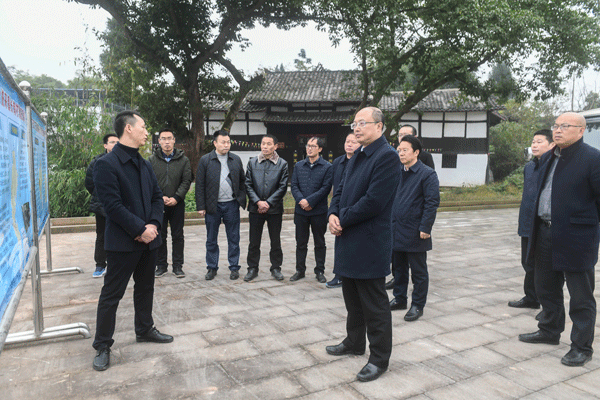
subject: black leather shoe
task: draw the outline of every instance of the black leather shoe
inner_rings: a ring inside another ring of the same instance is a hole
[[[167,268],[165,267],[157,267],[156,271],[155,272],[155,277],[160,277],[164,276],[167,272]]]
[[[411,305],[411,307],[409,311],[405,314],[404,319],[406,321],[414,321],[420,318],[423,314],[423,310],[415,305]]]
[[[367,363],[361,370],[357,375],[357,379],[362,382],[366,382],[375,380],[383,374],[388,368],[380,368],[371,363]]]
[[[236,270],[234,270],[230,272],[230,280],[237,280],[239,277],[239,272]]]
[[[290,278],[290,281],[296,281],[300,279],[305,278],[305,273],[303,272],[297,271],[297,272],[293,274]]]
[[[209,269],[205,276],[205,279],[208,280],[213,280],[217,274],[217,270],[215,269]]]
[[[273,269],[271,272],[271,274],[275,279],[279,281],[284,280],[284,276],[282,274],[280,269],[278,267],[277,269]]]
[[[326,283],[326,287],[329,288],[337,288],[342,286],[342,280],[336,275],[332,280]]]
[[[544,310],[540,311],[535,317],[535,320],[540,321],[542,317]]]
[[[560,340],[560,336],[554,337],[540,331],[535,332],[526,334],[521,334],[517,337],[520,341],[528,343],[541,343],[545,344],[558,345]]]
[[[516,301],[509,301],[508,304],[509,307],[518,308],[525,308],[537,309],[541,308],[539,302],[535,301],[528,300],[525,296],[521,299]]]
[[[93,369],[97,371],[103,371],[107,369],[110,365],[110,348],[105,347],[98,350],[96,355],[93,361]]]
[[[325,277],[323,273],[316,273],[316,280],[320,283],[325,283],[327,282]]]
[[[386,290],[390,290],[394,288],[394,278],[393,278],[385,284],[385,288]]]
[[[182,267],[178,267],[180,268],[175,268],[173,269],[173,273],[176,277],[177,278],[183,278],[185,277],[185,273],[183,272]]]
[[[561,359],[561,363],[568,366],[582,366],[592,359],[592,352],[586,352],[573,348]]]
[[[395,298],[391,300],[389,304],[391,310],[403,310],[407,309],[407,301],[400,301]]]
[[[169,343],[174,341],[173,336],[168,335],[160,333],[154,326],[144,335],[140,336],[136,336],[136,342],[144,342],[165,343]]]
[[[362,355],[365,353],[365,349],[359,350],[353,348],[347,347],[343,342],[337,345],[326,346],[326,352],[331,355],[338,356],[346,355],[350,354],[355,355]]]
[[[249,268],[248,271],[247,275],[244,277],[244,281],[248,282],[252,280],[257,277],[258,273],[258,272],[257,268]]]

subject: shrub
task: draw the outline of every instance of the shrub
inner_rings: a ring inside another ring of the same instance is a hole
[[[86,168],[78,168],[80,169],[66,170],[53,169],[49,171],[49,201],[50,215],[53,217],[63,217],[84,216],[89,214],[88,208],[89,204],[90,196],[85,187],[85,180]]]

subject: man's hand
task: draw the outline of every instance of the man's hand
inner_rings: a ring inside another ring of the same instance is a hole
[[[269,211],[270,205],[265,201],[258,201],[257,204],[258,208],[258,212],[262,214],[267,213],[268,209]]]
[[[169,197],[163,196],[163,199],[165,206],[174,206],[178,203],[176,199],[172,197]]]
[[[339,218],[335,215],[333,213],[329,218],[329,228],[331,233],[336,236],[340,236],[342,233],[342,228],[340,224]]]
[[[424,232],[420,232],[420,238],[423,239],[427,239],[431,237],[431,235]]]
[[[307,200],[305,199],[303,199],[298,203],[300,207],[304,210],[309,211],[307,208],[308,206],[310,209],[310,206]]]
[[[157,227],[152,224],[148,224],[144,226],[146,227],[145,231],[139,236],[139,239],[135,239],[142,242],[146,244],[148,244],[154,240],[158,235]]]
[[[206,215],[206,211],[204,210],[199,210],[198,212],[200,216],[200,217],[204,217]]]

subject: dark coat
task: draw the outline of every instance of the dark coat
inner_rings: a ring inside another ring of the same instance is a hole
[[[215,149],[201,158],[198,164],[196,176],[195,194],[196,200],[196,211],[204,210],[209,214],[216,214],[220,187],[221,163],[218,158]],[[242,163],[240,157],[228,151],[227,165],[229,169],[229,177],[233,186],[233,193],[239,205],[245,209],[246,205],[246,196],[245,177]]]
[[[405,252],[424,252],[432,249],[432,238],[420,239],[420,232],[431,234],[432,227],[435,220],[440,201],[439,184],[436,172],[418,160],[417,163],[405,171],[403,166],[393,205],[392,218],[393,242],[393,250]]]
[[[435,170],[435,165],[431,153],[427,152],[423,150],[419,153],[418,157],[419,161],[420,161],[427,166]]]
[[[95,187],[106,214],[105,243],[105,249],[111,251],[130,252],[158,248],[162,242],[160,233],[149,245],[133,240],[144,232],[146,224],[155,224],[159,232],[163,215],[163,195],[159,187],[154,173],[151,164],[140,156],[140,169],[134,162],[121,143],[117,143],[111,152],[98,159],[95,165],[93,174]]]
[[[168,163],[165,159],[161,148],[160,147],[147,159],[151,164],[156,176],[160,188],[164,196],[175,198],[179,203],[185,200],[185,197],[191,185],[192,177],[190,162],[181,149],[173,149],[174,155]]]
[[[292,194],[296,202],[295,211],[296,214],[308,216],[319,215],[327,213],[327,198],[331,190],[332,184],[332,165],[320,156],[311,169],[307,159],[298,162],[294,167],[292,176],[291,189]],[[298,204],[302,199],[306,199],[312,209],[308,211],[303,210]]]
[[[580,272],[593,268],[597,262],[600,236],[600,151],[585,143],[581,139],[572,145],[561,150],[561,154],[554,173],[552,185],[551,201],[552,243],[552,265],[554,270],[573,272]],[[543,155],[540,161],[540,178],[537,185],[535,215],[537,215],[540,194],[546,177],[553,160],[556,156],[554,151],[550,151]],[[535,256],[534,252],[535,248],[534,244],[537,233],[537,224],[533,224],[529,244],[528,261],[532,262]]]
[[[524,182],[522,198],[519,212],[518,227],[518,235],[522,237],[529,237],[532,229],[533,221],[535,217],[536,193],[537,189],[537,181],[540,169],[539,166],[539,159],[534,156],[534,159],[527,163],[524,168]]]
[[[95,188],[94,184],[93,175],[94,166],[97,160],[101,157],[107,154],[106,152],[98,155],[93,158],[88,167],[86,171],[85,186],[90,195],[89,211],[106,217],[102,204],[98,198]]]
[[[248,209],[249,212],[258,213],[257,201],[267,201],[270,207],[266,214],[283,214],[284,209],[283,204],[283,198],[287,190],[287,186],[289,178],[288,165],[286,161],[279,156],[276,165],[270,160],[265,160],[258,163],[258,157],[251,157],[247,165],[246,174],[246,188],[249,200]]]
[[[333,197],[328,215],[338,215],[342,228],[342,234],[336,237],[335,250],[334,273],[343,277],[358,279],[372,279],[383,278],[390,274],[390,262],[392,251],[391,216],[394,196],[400,177],[400,161],[397,153],[387,142],[384,135],[362,150],[362,145],[348,162],[344,177]]]
[[[333,180],[332,182],[333,190],[334,195],[341,181],[347,165],[348,165],[348,159],[345,153],[344,155],[338,157],[334,160],[332,164],[333,174]]]

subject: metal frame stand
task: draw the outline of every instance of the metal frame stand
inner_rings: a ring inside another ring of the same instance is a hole
[[[67,273],[75,272],[80,273],[85,273],[82,269],[78,267],[74,267],[62,268],[54,270],[52,268],[51,235],[51,221],[49,217],[44,230],[46,237],[46,270],[39,271],[42,276],[49,275]]]

